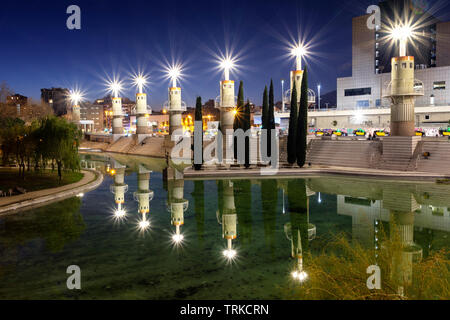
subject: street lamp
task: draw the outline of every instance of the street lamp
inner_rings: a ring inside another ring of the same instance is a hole
[[[172,81],[172,87],[177,87],[177,79],[181,77],[182,73],[181,75],[182,70],[180,65],[174,65],[168,69],[168,76]]]
[[[321,96],[320,92],[321,88],[321,86],[319,83],[318,88],[318,109],[320,109]]]
[[[230,71],[233,69],[235,62],[233,61],[235,60],[230,57],[226,57],[220,61],[220,66],[224,71],[224,80],[229,80]]]
[[[401,57],[406,56],[406,52],[407,44],[408,40],[413,36],[413,30],[411,26],[407,25],[399,25],[397,26],[391,30],[391,36],[395,41],[399,41],[399,56]]]
[[[291,49],[291,53],[296,59],[296,70],[302,70],[302,57],[307,54],[307,52],[305,48],[301,45],[297,45]]]
[[[284,113],[285,109],[284,93],[284,79],[281,80],[282,94],[282,108],[281,112]]]
[[[70,96],[69,97],[71,101],[75,106],[79,104],[79,103],[83,98],[82,94],[81,92],[77,90],[74,90],[70,92]]]
[[[138,87],[138,93],[143,93],[143,88],[145,85],[147,81],[147,78],[145,76],[141,75],[137,75],[133,80],[134,80],[134,84]]]
[[[121,91],[122,87],[120,82],[116,80],[115,80],[111,82],[110,81],[109,87],[112,92],[113,92],[114,98],[118,98],[119,96],[119,92]]]

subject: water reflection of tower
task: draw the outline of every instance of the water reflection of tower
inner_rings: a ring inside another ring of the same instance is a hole
[[[149,223],[147,218],[147,214],[150,210],[150,201],[153,199],[154,193],[153,191],[149,189],[150,181],[150,177],[151,171],[147,169],[141,165],[139,165],[137,177],[138,179],[138,189],[133,195],[135,201],[138,201],[138,212],[142,215],[142,219],[139,224],[141,228],[145,228],[149,226]]]
[[[233,182],[230,180],[219,181],[218,189],[219,187],[219,199],[221,195],[222,200],[219,204],[219,209],[217,212],[217,217],[218,223],[222,225],[222,234],[223,238],[227,240],[227,249],[223,253],[225,257],[229,259],[233,259],[236,255],[236,251],[232,248],[232,241],[237,238],[237,217],[234,198]]]
[[[309,242],[315,238],[316,232],[316,227],[309,222],[309,197],[315,194],[306,185],[305,180],[290,180],[288,183],[288,197],[290,217],[290,222],[285,224],[284,229],[286,237],[291,241],[291,257],[297,260],[292,275],[296,280],[302,281],[306,279],[307,275],[303,268],[304,257],[303,253],[309,249]]]
[[[117,208],[115,212],[115,216],[119,218],[125,216],[125,210],[123,209],[123,205],[125,201],[125,194],[128,190],[128,185],[124,181],[125,172],[126,166],[121,164],[114,160],[112,168],[110,171],[114,178],[114,184],[109,187],[114,196],[115,203],[117,204]]]
[[[189,204],[188,200],[184,199],[184,179],[174,179],[168,181],[168,193],[167,208],[171,215],[171,224],[176,227],[175,233],[171,239],[176,243],[180,243],[185,238],[182,234],[180,229],[183,224],[184,226],[184,213],[187,209]]]
[[[232,136],[226,136],[227,130],[232,130],[234,121],[234,115],[233,111],[236,106],[235,93],[235,87],[234,80],[229,80],[230,71],[233,67],[233,63],[231,59],[226,59],[220,64],[224,70],[224,80],[220,81],[220,125],[223,136],[223,153],[224,165],[226,162],[231,160],[231,155],[228,155],[226,151],[228,145],[231,145]]]
[[[398,294],[404,295],[404,287],[410,285],[412,281],[413,262],[421,261],[422,257],[422,248],[414,243],[414,217],[415,213],[420,207],[413,195],[409,191],[401,192],[386,187],[383,191],[383,207],[389,210],[390,214],[390,236],[391,240],[394,244],[394,250],[392,258],[391,278],[398,283]]]

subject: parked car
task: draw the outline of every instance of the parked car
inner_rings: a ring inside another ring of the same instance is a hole
[[[356,136],[365,136],[366,134],[365,130],[361,129],[357,129],[353,131],[353,134]]]
[[[389,133],[383,130],[375,130],[374,133],[375,136],[378,137],[382,137],[389,136]]]
[[[415,133],[416,136],[425,136],[425,133],[424,132],[420,130],[416,130]]]

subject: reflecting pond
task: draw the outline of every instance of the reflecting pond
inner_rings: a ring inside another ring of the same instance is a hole
[[[0,218],[0,299],[322,299],[407,298],[432,299],[449,298],[448,259],[450,220],[450,185],[369,180],[327,176],[303,179],[185,180],[173,169],[173,179],[163,179],[164,160],[116,155],[89,154],[83,156],[83,166],[102,170],[106,177],[100,187],[79,197],[71,198],[36,209],[21,212]],[[81,268],[81,290],[67,290],[67,268],[72,264]],[[368,290],[367,283],[369,265],[381,270],[381,290]]]

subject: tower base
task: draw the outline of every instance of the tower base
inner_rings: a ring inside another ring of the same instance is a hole
[[[410,137],[415,136],[415,122],[413,121],[398,121],[394,122],[391,122],[390,131],[390,135],[393,136],[399,136]]]

